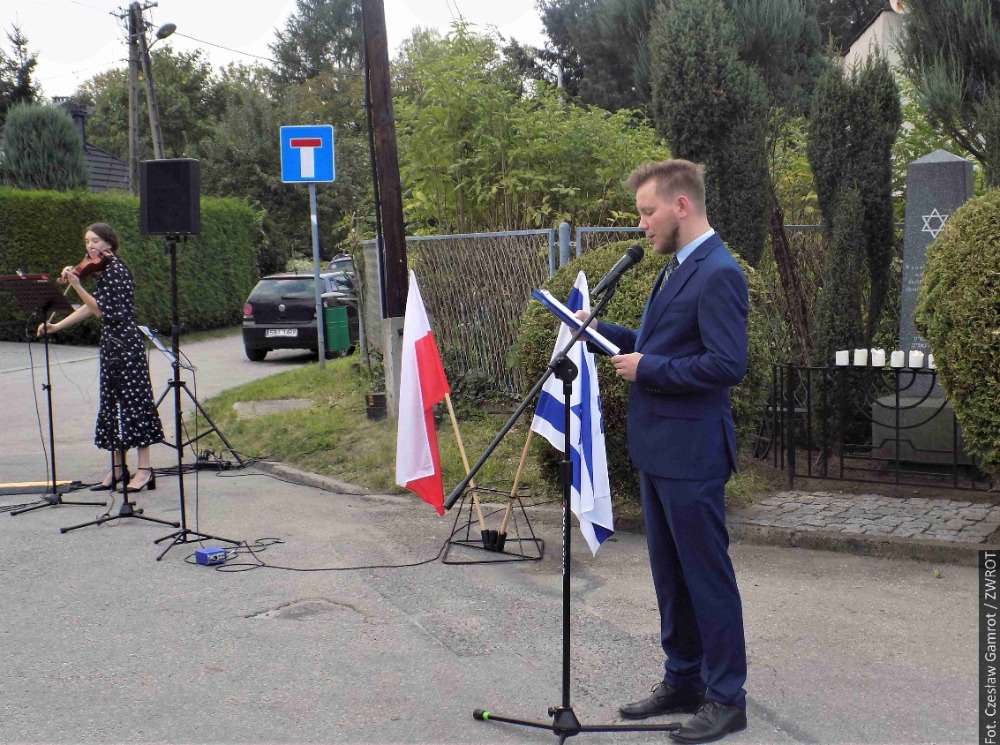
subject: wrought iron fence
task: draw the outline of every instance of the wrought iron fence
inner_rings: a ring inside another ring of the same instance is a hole
[[[976,459],[967,453],[955,414],[937,383],[936,369],[798,366],[789,364],[773,364],[771,393],[756,442],[756,456],[787,472],[790,487],[796,478],[828,479],[984,491],[992,488],[991,480],[979,471]]]

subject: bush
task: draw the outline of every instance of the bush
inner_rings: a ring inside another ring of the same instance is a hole
[[[111,223],[119,233],[121,258],[129,265],[136,282],[136,320],[167,332],[171,325],[170,266],[162,237],[143,238],[139,234],[138,199],[128,195],[0,189],[0,245],[5,246],[0,258],[0,274],[12,274],[18,270],[55,277],[64,266],[77,264],[84,256],[82,233],[86,226],[98,221]],[[187,330],[223,327],[240,323],[242,305],[257,279],[254,258],[255,246],[260,240],[260,214],[236,199],[202,198],[201,203],[201,234],[177,246],[178,299],[181,321]],[[25,335],[25,315],[5,292],[0,292],[0,340],[23,340]],[[92,322],[81,324],[59,335],[64,341],[79,343],[96,343],[98,324]],[[71,291],[71,302],[77,302]]]
[[[764,292],[756,272],[737,257],[747,279],[750,297],[748,373],[742,384],[730,392],[739,446],[746,446],[755,434],[765,402],[770,373],[766,324],[763,312]],[[626,443],[626,418],[629,384],[618,377],[606,357],[598,356],[598,369],[605,426],[609,469],[613,494],[617,498],[638,498],[638,482],[636,472],[629,459]],[[556,319],[539,303],[531,302],[522,316],[520,331],[515,352],[516,362],[525,371],[525,380],[533,386],[549,363],[558,330]],[[634,328],[638,327],[646,299],[666,258],[652,253],[647,241],[643,241],[648,258],[622,277],[615,296],[605,309],[604,320]],[[561,299],[567,298],[579,271],[585,271],[591,286],[613,266],[630,242],[618,242],[589,252],[565,265],[544,283],[544,287]],[[553,467],[559,455],[546,446],[540,456],[546,473],[555,481],[556,473]]]
[[[88,175],[81,137],[70,115],[56,106],[27,103],[16,105],[10,109],[4,129],[3,149],[0,153],[0,184],[21,189],[52,189],[61,191],[87,188]]]
[[[1000,190],[991,190],[982,197],[971,200],[952,214],[944,229],[929,247],[915,316],[916,326],[931,345],[942,385],[950,397],[970,453],[980,458],[982,470],[996,478],[1000,471]]]

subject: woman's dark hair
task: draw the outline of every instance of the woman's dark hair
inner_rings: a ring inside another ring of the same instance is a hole
[[[106,223],[94,223],[86,228],[85,233],[91,232],[110,245],[113,252],[117,253],[119,241],[116,231],[112,226]]]

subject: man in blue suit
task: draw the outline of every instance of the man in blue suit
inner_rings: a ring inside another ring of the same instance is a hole
[[[643,228],[656,253],[672,256],[654,285],[638,331],[601,321],[597,329],[623,350],[611,360],[618,375],[631,383],[627,427],[629,455],[640,473],[640,491],[651,567],[661,619],[661,644],[666,655],[665,676],[648,697],[620,708],[623,717],[638,719],[675,712],[698,712],[680,730],[669,735],[681,743],[711,742],[746,727],[745,699],[746,657],[741,600],[728,550],[729,538],[725,523],[724,486],[736,466],[736,442],[728,389],[740,383],[746,373],[748,292],[742,271],[706,218],[704,168],[688,161],[672,160],[640,166],[629,177]]]

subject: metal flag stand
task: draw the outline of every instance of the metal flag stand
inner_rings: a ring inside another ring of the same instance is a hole
[[[463,495],[446,549],[442,557],[442,564],[482,564],[503,563],[515,561],[540,561],[544,555],[544,540],[536,537],[522,501],[522,496],[518,491],[521,476],[531,442],[531,432],[529,431],[511,491],[499,531],[485,530],[481,532],[481,540],[476,540],[471,538],[472,516],[472,506],[468,509],[464,532],[465,538],[454,538],[464,531],[459,525],[468,495]],[[492,558],[461,560],[450,559],[450,553],[453,545],[490,552]],[[521,537],[517,517],[515,513],[515,503],[524,521],[529,537]],[[508,538],[506,531],[512,517],[517,538]],[[475,491],[499,494],[506,494],[498,490],[478,486]],[[505,551],[507,544],[517,544],[519,552]],[[466,461],[465,465],[467,473],[469,469]],[[465,457],[463,449],[463,463]]]

